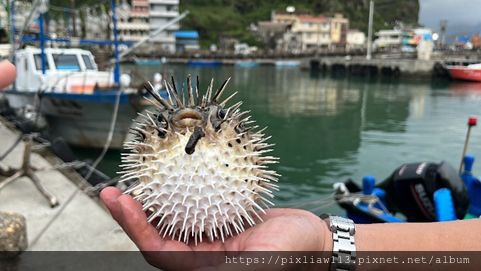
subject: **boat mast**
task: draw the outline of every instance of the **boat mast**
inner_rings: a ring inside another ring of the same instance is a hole
[[[45,50],[45,46],[44,27],[44,13],[41,12],[39,16],[39,21],[40,29],[39,27],[40,35],[40,42],[41,54],[41,58],[42,74],[45,75],[46,73],[46,67]]]
[[[368,28],[367,51],[366,59],[369,60],[371,59],[372,39],[372,33],[373,21],[374,5],[374,1],[372,0],[370,2],[369,17]]]
[[[119,58],[118,43],[117,22],[116,7],[115,0],[111,0],[112,18],[113,27],[114,43],[114,54],[115,60],[114,77],[114,81],[117,85],[120,81],[120,65]]]

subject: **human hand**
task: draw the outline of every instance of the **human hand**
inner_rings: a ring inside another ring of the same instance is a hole
[[[15,81],[16,75],[16,70],[15,66],[11,63],[9,61],[5,60],[5,61],[0,62],[0,89],[2,89],[9,85]]]
[[[310,212],[294,209],[274,209],[266,210],[266,214],[259,213],[264,222],[256,221],[256,225],[247,229],[243,233],[227,239],[224,243],[218,239],[212,243],[206,242],[188,245],[182,242],[171,240],[171,237],[162,238],[154,226],[147,222],[146,214],[142,210],[141,204],[128,195],[123,195],[121,190],[113,187],[107,187],[101,193],[101,198],[113,217],[142,252],[148,263],[163,270],[194,270],[198,269],[207,270],[233,270],[234,265],[225,263],[225,257],[247,255],[243,252],[262,251],[332,251],[332,235],[324,222],[318,217]],[[263,267],[259,270],[284,270],[289,266],[272,265]],[[208,258],[206,253],[197,253],[203,251],[215,251],[221,253],[215,253],[216,257]],[[240,270],[244,270],[248,267],[254,267],[243,265]],[[152,253],[155,252],[169,252],[178,252],[176,253]],[[188,253],[177,253],[181,251]]]

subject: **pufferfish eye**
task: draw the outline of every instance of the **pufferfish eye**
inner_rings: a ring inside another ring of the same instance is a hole
[[[226,115],[226,113],[224,109],[223,108],[219,108],[221,109],[218,111],[218,116],[220,119],[224,119]]]

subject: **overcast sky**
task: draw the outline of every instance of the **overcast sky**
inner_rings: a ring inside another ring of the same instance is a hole
[[[481,0],[419,0],[420,4],[420,9],[419,22],[426,26],[434,29],[438,29],[441,20],[448,20],[448,25],[464,24],[475,25],[481,23]]]

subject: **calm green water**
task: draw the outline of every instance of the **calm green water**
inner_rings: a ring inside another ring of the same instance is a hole
[[[192,67],[180,65],[171,67],[178,82],[184,82],[188,74],[201,77],[201,90],[205,91],[211,78],[215,78],[215,86],[219,87],[226,78],[232,77],[224,97],[236,91],[240,91],[231,104],[240,100],[244,101],[242,110],[251,110],[252,117],[260,127],[269,126],[265,134],[273,136],[269,143],[275,143],[273,155],[280,157],[280,163],[272,166],[282,176],[279,181],[280,191],[275,193],[274,203],[281,205],[314,202],[328,197],[332,192],[333,183],[351,178],[360,183],[364,175],[373,175],[380,182],[403,163],[426,161],[438,162],[445,160],[458,169],[467,131],[468,116],[478,116],[481,112],[481,85],[470,83],[455,83],[448,82],[432,83],[429,79],[425,81],[388,81],[377,79],[353,78],[334,78],[328,75],[314,74],[294,68],[277,68],[269,66],[242,68],[232,66],[212,67]],[[112,177],[118,169],[119,153],[111,152],[99,167]],[[481,148],[481,129],[475,126],[472,130],[468,153],[479,155]],[[149,80],[160,66],[123,66],[124,71],[134,67]],[[326,211],[341,212],[336,206],[313,210],[322,204],[314,204],[305,208],[320,213]],[[95,158],[98,153],[83,153],[79,155]],[[481,163],[475,163],[474,171],[480,173]]]

